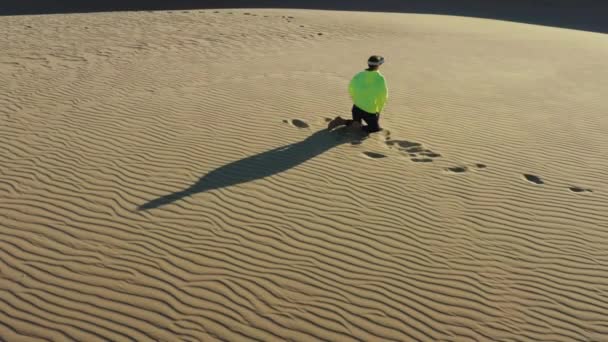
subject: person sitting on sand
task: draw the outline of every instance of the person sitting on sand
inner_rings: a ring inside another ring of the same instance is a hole
[[[357,129],[360,128],[367,133],[371,133],[380,131],[379,120],[380,114],[388,98],[388,91],[385,79],[378,69],[384,62],[384,57],[375,55],[368,58],[368,68],[356,74],[351,81],[349,85],[349,92],[354,104],[352,108],[352,119],[344,119],[338,116],[328,123],[328,129],[331,130],[339,126],[344,125]],[[362,120],[366,122],[366,126],[362,126]]]

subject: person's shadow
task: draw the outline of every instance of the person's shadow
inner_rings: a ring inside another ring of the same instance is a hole
[[[188,188],[152,200],[140,206],[138,210],[146,210],[160,207],[182,199],[191,195],[260,179],[283,172],[298,165],[339,145],[350,142],[356,143],[363,139],[364,135],[351,132],[346,128],[342,127],[331,131],[325,129],[317,131],[303,141],[283,146],[264,152],[227,164],[209,172]]]

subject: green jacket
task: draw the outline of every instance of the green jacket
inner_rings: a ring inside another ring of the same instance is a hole
[[[378,71],[366,71],[368,70],[360,72],[354,76],[349,85],[349,93],[355,105],[366,112],[374,114],[382,111],[388,98],[388,90],[384,76]]]

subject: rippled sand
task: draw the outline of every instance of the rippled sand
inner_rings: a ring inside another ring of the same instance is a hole
[[[608,100],[608,36],[602,34],[481,19],[429,15],[288,10],[244,10],[240,9],[0,17],[0,296],[0,340],[191,340],[540,341],[602,341],[608,337]],[[383,54],[390,98],[381,122],[386,130],[366,139],[343,129],[324,131],[327,119],[351,114],[346,85],[371,54]]]

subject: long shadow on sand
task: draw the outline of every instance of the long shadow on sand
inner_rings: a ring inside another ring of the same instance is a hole
[[[147,210],[163,206],[195,194],[248,182],[283,172],[327,151],[332,148],[345,143],[361,140],[362,136],[349,132],[342,127],[333,131],[321,130],[314,133],[303,141],[283,146],[236,161],[220,167],[206,174],[195,183],[186,189],[163,196],[150,201],[140,206],[138,210]]]

